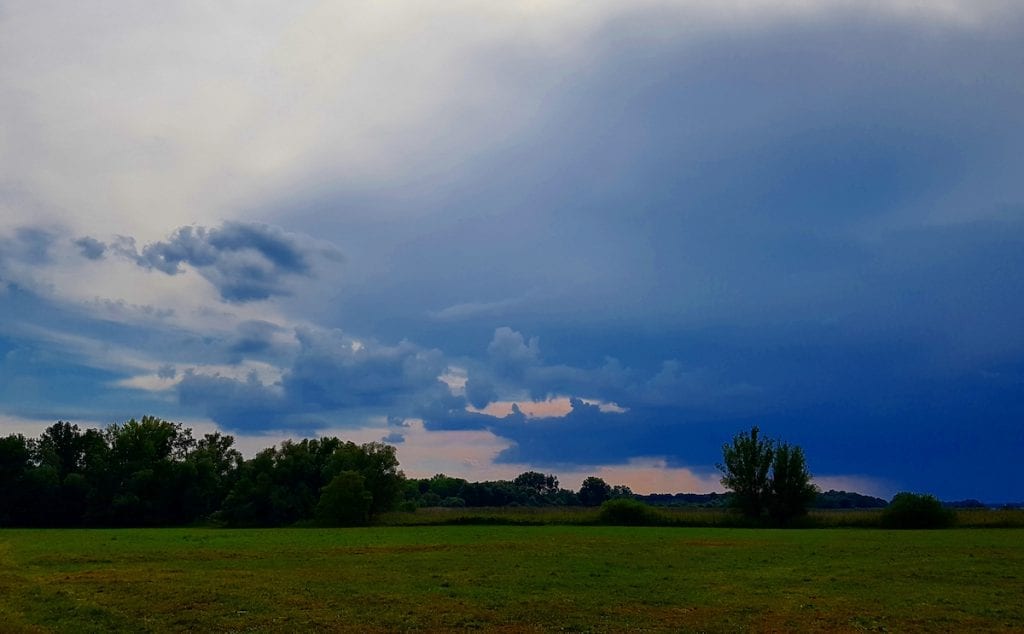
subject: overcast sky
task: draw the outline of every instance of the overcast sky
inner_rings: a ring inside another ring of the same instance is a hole
[[[946,499],[1024,500],[1024,5],[1013,0],[520,2],[466,2],[67,3],[38,1],[0,4],[0,432],[35,434],[59,419],[97,427],[150,413],[203,431],[228,431],[248,453],[287,438],[327,434],[395,443],[406,474],[505,479],[529,468],[557,474],[571,488],[591,473],[644,492],[721,491],[715,467],[724,442],[749,427],[803,446],[819,486],[889,496],[900,490],[932,492]]]

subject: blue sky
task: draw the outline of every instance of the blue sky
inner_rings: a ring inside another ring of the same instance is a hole
[[[186,2],[167,7],[37,2],[0,8],[0,330],[0,432],[34,434],[59,418],[96,426],[151,413],[204,430],[227,430],[248,452],[287,438],[323,434],[396,443],[406,473],[492,479],[534,469],[557,473],[569,487],[593,473],[643,492],[720,490],[715,466],[723,443],[750,426],[804,447],[819,485],[889,496],[900,489],[1000,501],[1024,498],[1019,458],[1024,442],[1024,8],[1014,1],[734,2],[357,3],[253,3],[231,10]]]

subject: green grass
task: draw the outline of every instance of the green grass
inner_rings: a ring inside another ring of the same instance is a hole
[[[386,513],[377,518],[376,524],[386,526],[496,525],[534,526],[551,525],[595,525],[599,523],[599,509],[582,507],[498,507],[446,508],[420,508],[414,513],[400,512]],[[740,528],[749,526],[749,522],[731,510],[717,508],[669,507],[652,507],[652,517],[657,525],[680,527],[719,527]],[[795,521],[796,527],[811,528],[881,528],[882,509],[852,509],[848,510],[811,510],[808,515]],[[993,510],[985,509],[956,510],[956,526],[962,528],[1024,528],[1024,509]]]
[[[1024,631],[1024,541],[1018,531],[995,529],[900,531],[843,529],[784,531],[711,528],[563,526],[425,526],[352,529],[297,529],[3,530],[0,538],[0,630],[80,632],[133,631],[507,631]]]

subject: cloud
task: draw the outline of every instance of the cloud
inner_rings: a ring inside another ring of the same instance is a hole
[[[401,432],[405,454],[423,461],[448,438],[481,443],[471,458],[482,472],[561,462],[587,468],[653,460],[637,467],[705,473],[724,440],[753,423],[806,447],[817,472],[874,476],[908,486],[1020,488],[1011,453],[1020,439],[1024,304],[1021,300],[1024,107],[1019,51],[1024,13],[1016,2],[698,2],[486,4],[458,1],[440,6],[293,4],[220,13],[190,2],[138,10],[28,3],[0,17],[0,120],[0,307],[3,400],[26,415],[78,408],[108,419],[125,410],[214,417],[233,430],[356,428],[376,420],[370,439]],[[386,418],[424,421],[423,431],[384,424]],[[333,265],[330,243],[346,253],[344,275]],[[593,403],[618,403],[626,412],[601,412]]]
[[[467,379],[464,390],[467,401],[476,408],[481,409],[485,407],[490,403],[498,399],[499,395],[495,387],[488,379],[474,375],[473,377]]]
[[[75,240],[74,244],[79,247],[81,255],[90,260],[97,260],[102,258],[106,252],[107,246],[102,242],[91,237],[86,236]]]
[[[396,405],[413,394],[444,387],[438,378],[446,368],[441,351],[425,349],[408,342],[402,342],[395,346],[382,345],[371,341],[356,340],[336,331],[301,329],[296,333],[301,349],[293,365],[284,377],[284,387],[297,403],[307,406],[328,408]]]
[[[487,353],[496,371],[502,374],[521,374],[527,367],[540,363],[540,356],[539,343],[536,337],[526,340],[522,334],[506,326],[502,326],[496,329],[493,337],[487,348]]]
[[[53,232],[40,227],[25,226],[16,228],[11,235],[0,237],[0,259],[10,260],[22,263],[35,265],[42,264],[48,261],[50,257],[50,250],[57,238]]]
[[[117,249],[143,267],[157,270],[172,276],[182,273],[182,265],[189,265],[215,286],[223,299],[230,302],[245,302],[265,299],[274,296],[291,294],[285,283],[290,276],[310,276],[312,272],[311,260],[314,256],[325,255],[338,259],[337,251],[267,225],[250,223],[228,222],[217,228],[181,227],[167,240],[148,244],[136,253],[132,241],[122,242]]]
[[[263,320],[244,320],[237,325],[236,332],[226,344],[228,351],[239,358],[254,357],[258,358],[280,354],[285,354],[284,348],[291,347],[293,334],[279,324]]]
[[[521,413],[529,418],[555,418],[567,415],[573,411],[576,399],[568,397],[550,397],[541,401],[491,401],[484,407],[474,407],[468,411],[473,411],[497,418],[503,418],[515,413]],[[606,413],[624,413],[628,410],[615,403],[604,402],[592,399],[578,399],[582,403],[597,406],[600,411]]]
[[[431,318],[441,321],[457,321],[484,316],[500,315],[508,309],[522,305],[527,300],[528,296],[484,302],[463,302],[451,305],[441,309],[428,312]]]
[[[279,359],[279,379],[270,380],[251,374],[244,377],[228,376],[222,372],[197,369],[186,372],[176,388],[181,405],[199,410],[227,429],[286,429],[297,425],[304,429],[320,428],[354,416],[357,422],[374,411],[395,411],[388,419],[400,428],[404,426],[402,413],[411,411],[419,401],[432,399],[449,388],[438,379],[446,367],[441,353],[404,342],[391,346],[352,338],[336,330],[303,327],[294,330],[295,348],[287,358]],[[243,355],[247,358],[262,348],[258,347]],[[280,329],[270,328],[264,332],[276,333]],[[229,343],[229,350],[237,351],[237,346]],[[242,328],[250,329],[254,326],[247,322]]]
[[[180,401],[186,406],[199,407],[223,428],[229,430],[266,431],[270,430],[291,429],[297,432],[307,431],[318,426],[300,419],[296,420],[288,406],[287,400],[280,390],[265,384],[254,374],[243,380],[223,376],[202,374],[189,371],[183,376],[176,389]]]

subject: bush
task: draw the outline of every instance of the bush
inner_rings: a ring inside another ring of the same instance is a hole
[[[955,522],[955,513],[951,510],[943,507],[940,501],[930,495],[903,492],[896,495],[882,513],[881,523],[884,528],[907,529],[921,529],[942,528],[950,526]]]
[[[606,501],[601,505],[598,518],[599,523],[611,525],[644,526],[664,524],[664,519],[656,510],[641,502],[628,498],[617,498]]]

